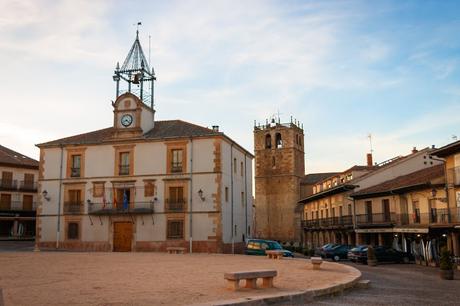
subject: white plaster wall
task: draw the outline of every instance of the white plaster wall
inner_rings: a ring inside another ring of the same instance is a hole
[[[112,145],[101,145],[99,146],[88,146],[85,153],[85,167],[84,171],[85,177],[96,177],[113,176],[114,174],[115,151]],[[65,177],[66,172],[65,167],[63,172]]]
[[[60,164],[61,156],[61,149],[59,148],[46,148],[48,149],[43,149],[41,150],[45,150],[44,159],[44,173],[43,171],[44,178],[49,179],[58,179],[59,177]],[[65,176],[65,174],[64,170],[66,169],[66,156],[64,151],[63,162],[63,172]]]
[[[151,142],[147,143],[140,143],[136,144],[135,150],[134,167],[134,174],[138,175],[155,174],[162,174],[166,173],[167,153],[167,148],[165,144],[161,142]]]
[[[148,107],[142,107],[141,116],[141,128],[143,131],[145,133],[151,130],[154,126],[154,112],[153,112],[146,108]]]
[[[193,172],[214,172],[214,149],[215,151],[214,145],[215,139],[193,139]]]
[[[91,220],[88,216],[84,216],[81,221],[81,241],[108,241],[109,237],[109,229],[111,226],[109,219],[105,216],[101,217],[101,221],[98,216],[91,216]],[[63,236],[61,240],[66,240]],[[90,223],[92,219],[92,224]],[[101,223],[102,220],[102,225]]]

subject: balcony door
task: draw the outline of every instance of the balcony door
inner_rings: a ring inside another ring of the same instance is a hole
[[[12,172],[8,172],[4,171],[3,173],[2,171],[2,187],[7,188],[12,188],[13,186],[13,174]]]
[[[370,201],[366,201],[365,204],[366,219],[367,223],[372,223],[373,221],[372,206],[372,202]]]
[[[123,209],[125,210],[129,209],[129,205],[131,201],[131,189],[129,188],[119,188],[117,189],[116,190],[116,200],[114,204],[115,208],[119,209]]]
[[[1,194],[0,197],[0,210],[11,210],[11,194]]]
[[[382,205],[383,217],[385,222],[389,222],[390,220],[390,204],[388,199],[384,199],[383,201],[382,199]]]
[[[31,195],[24,195],[23,198],[23,210],[30,211],[34,210],[33,209],[33,196]]]

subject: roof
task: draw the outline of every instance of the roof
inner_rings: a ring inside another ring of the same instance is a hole
[[[322,191],[309,196],[299,201],[298,203],[306,203],[328,196],[352,190],[357,187],[356,185],[348,184],[343,184],[336,186]]]
[[[139,39],[138,30],[136,33],[136,38],[123,64],[121,68],[121,71],[137,70],[141,70],[145,69],[148,72],[150,72],[149,64],[145,56],[140,43]]]
[[[404,190],[408,188],[421,187],[428,187],[433,185],[433,181],[440,178],[444,178],[444,167],[442,164],[416,171],[412,173],[405,175],[386,181],[374,186],[367,188],[361,190],[350,195],[354,198],[367,197],[372,195],[376,196],[382,194],[393,192],[396,190]]]
[[[0,145],[0,164],[4,165],[11,166],[26,168],[34,168],[38,169],[39,165],[39,162],[22,154]]]
[[[460,140],[446,145],[438,149],[431,153],[431,155],[434,155],[439,157],[443,157],[460,152]]]
[[[222,132],[218,132],[208,128],[180,120],[166,120],[164,121],[155,121],[154,127],[143,135],[142,135],[140,139],[149,140],[159,140],[179,138],[184,138],[208,136],[223,136],[232,142],[235,142],[232,140]],[[79,145],[100,144],[104,142],[117,141],[112,137],[115,131],[115,128],[111,127],[77,135],[55,140],[37,145],[39,147],[47,147],[65,145]],[[252,156],[252,154],[241,147],[245,151]]]
[[[339,172],[328,172],[326,173],[313,173],[305,175],[304,178],[301,179],[301,184],[307,184],[305,185],[314,184],[329,177],[339,174]]]

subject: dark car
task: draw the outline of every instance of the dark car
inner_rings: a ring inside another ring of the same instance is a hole
[[[294,257],[294,255],[291,251],[283,249],[282,247],[278,242],[270,240],[256,239],[249,239],[247,242],[245,250],[245,254],[250,255],[266,255],[265,251],[268,250],[281,250],[284,252],[283,255],[285,257]]]
[[[315,251],[315,255],[323,257],[324,251],[331,248],[338,246],[338,244],[333,243],[330,243],[326,244],[321,247],[316,249]]]
[[[390,247],[382,246],[376,246],[374,249],[376,258],[378,262],[384,262],[405,263],[409,263],[412,257],[409,253],[405,252],[399,251]],[[367,263],[367,246],[358,254],[357,258],[357,262]]]
[[[359,257],[362,257],[362,253],[365,252],[367,257],[367,245],[359,245],[349,250],[347,256],[349,260],[353,262],[357,262]],[[365,250],[365,251],[362,250],[366,249]]]
[[[337,262],[341,260],[342,259],[347,259],[349,250],[352,249],[352,246],[346,245],[337,245],[333,247],[325,249],[321,255],[321,257],[326,258],[330,258]]]

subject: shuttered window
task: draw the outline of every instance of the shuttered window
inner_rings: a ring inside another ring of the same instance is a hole
[[[182,220],[168,220],[167,225],[167,239],[183,239],[184,237],[184,221]]]

